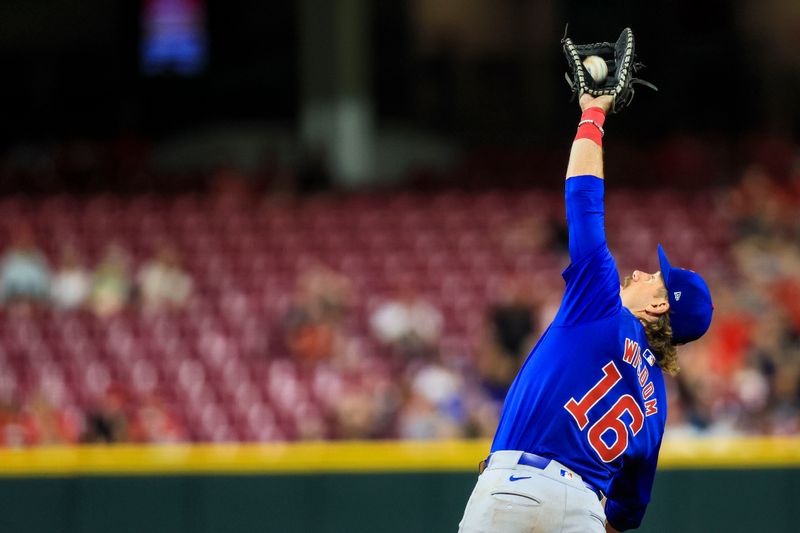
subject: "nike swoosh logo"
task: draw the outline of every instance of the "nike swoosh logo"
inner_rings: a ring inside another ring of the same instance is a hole
[[[525,479],[531,479],[531,476],[523,476],[517,477],[513,475],[512,474],[509,478],[509,481],[513,482]]]

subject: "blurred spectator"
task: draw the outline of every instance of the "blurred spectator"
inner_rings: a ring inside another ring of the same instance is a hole
[[[137,278],[142,307],[145,312],[152,312],[165,309],[179,309],[184,307],[190,295],[192,286],[192,278],[181,267],[178,252],[172,246],[162,245],[154,256],[141,267]]]
[[[332,324],[322,320],[318,307],[311,302],[306,295],[296,295],[294,301],[284,317],[284,325],[286,333],[286,344],[291,354],[299,361],[313,363],[329,358],[332,354],[335,337],[335,331]]]
[[[301,403],[293,412],[294,423],[298,440],[323,440],[329,437],[326,424],[323,416],[319,409],[308,403]]]
[[[129,439],[135,442],[158,443],[180,442],[186,440],[187,434],[180,420],[170,412],[158,396],[150,394],[143,401],[136,410],[132,419],[129,430]]]
[[[545,251],[554,247],[560,249],[560,239],[562,232],[561,226],[544,219],[540,216],[529,216],[515,221],[495,237],[500,240],[502,246],[506,252],[512,254],[538,252]]]
[[[46,302],[49,292],[50,274],[45,257],[36,245],[33,234],[28,227],[24,226],[12,235],[12,241],[8,249],[0,261],[0,298],[6,306],[21,306],[25,307]]]
[[[451,437],[453,432],[452,424],[442,416],[431,402],[423,396],[411,391],[399,414],[398,425],[398,435],[399,439],[426,440]]]
[[[2,401],[0,404],[0,447],[8,447],[13,448],[22,447],[28,444],[26,437],[26,432],[21,411],[16,403],[12,401]]]
[[[479,393],[468,393],[465,398],[467,418],[464,430],[464,437],[469,438],[492,438],[494,435],[499,422],[499,415],[502,407],[502,403],[487,397],[483,394]]]
[[[316,263],[304,271],[298,279],[297,286],[297,292],[305,301],[310,311],[321,320],[334,323],[338,322],[351,306],[353,295],[352,282],[347,276],[328,267],[321,263]]]
[[[780,206],[777,186],[763,168],[756,166],[746,168],[738,185],[731,190],[729,201],[729,206],[734,217],[734,229],[740,238],[762,235],[771,236],[777,218]]]
[[[354,385],[345,389],[337,402],[335,412],[337,431],[337,437],[344,439],[366,439],[374,437],[377,417],[376,407],[369,393],[363,388]]]
[[[88,412],[85,431],[81,441],[89,443],[112,443],[127,442],[129,438],[129,425],[125,394],[118,387],[110,387],[103,396],[96,407]]]
[[[68,245],[62,248],[61,262],[52,280],[50,292],[52,302],[55,307],[64,310],[75,309],[83,306],[89,294],[92,282],[90,274],[83,266],[78,250],[73,245]]]
[[[520,367],[527,356],[535,341],[533,337],[535,326],[534,308],[524,282],[518,279],[510,278],[505,281],[498,303],[489,310],[488,325],[488,342],[478,353],[477,367],[484,384],[495,398],[502,399]]]
[[[409,397],[400,413],[398,429],[400,438],[411,439],[449,439],[463,436],[463,423],[466,417],[463,402],[463,385],[461,377],[456,373],[438,363],[429,363],[416,372],[410,380]]]
[[[398,352],[407,356],[426,355],[430,354],[435,347],[441,335],[444,319],[442,314],[437,308],[417,294],[413,288],[405,287],[400,290],[395,298],[387,301],[378,307],[370,317],[370,323],[374,336],[383,343],[391,346]]]
[[[334,346],[339,340],[341,320],[349,307],[352,295],[351,282],[347,277],[320,264],[311,267],[298,277],[292,303],[284,317],[284,325],[286,332],[286,343],[291,354],[301,361],[308,362],[316,362],[330,358],[334,351]]]
[[[105,316],[115,314],[121,310],[128,304],[131,288],[131,282],[128,271],[127,260],[127,253],[118,245],[108,245],[104,258],[95,270],[89,300],[90,308],[99,316]]]
[[[31,399],[24,413],[26,440],[29,444],[41,445],[74,444],[78,442],[81,434],[81,421],[74,411],[56,408],[47,399],[44,394],[38,393]]]
[[[496,306],[490,310],[490,314],[494,341],[500,349],[504,356],[518,360],[524,357],[532,340],[531,336],[534,330],[534,313],[532,305],[521,298],[518,292],[511,294],[507,301]]]

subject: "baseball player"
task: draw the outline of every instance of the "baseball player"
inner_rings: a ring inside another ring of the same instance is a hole
[[[602,151],[605,115],[621,101],[614,94],[594,96],[583,90],[579,100],[582,115],[570,155],[565,190],[571,264],[562,274],[567,286],[558,313],[527,358],[508,393],[489,457],[481,463],[481,473],[467,505],[459,528],[462,533],[615,532],[639,527],[650,496],[666,419],[667,400],[662,372],[677,373],[676,346],[700,338],[710,326],[713,307],[708,287],[699,274],[671,266],[659,245],[660,272],[650,273],[636,270],[620,284],[616,263],[607,246],[604,225],[604,177]]]

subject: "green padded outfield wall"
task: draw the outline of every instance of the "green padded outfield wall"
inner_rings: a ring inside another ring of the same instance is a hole
[[[111,459],[100,466],[75,468],[68,472],[57,472],[65,458],[45,469],[39,461],[15,472],[12,459],[0,455],[0,467],[7,466],[0,482],[0,533],[253,533],[257,532],[306,533],[362,533],[454,532],[475,478],[470,466],[457,469],[443,460],[437,468],[401,466],[385,467],[383,472],[369,472],[375,465],[352,465],[352,471],[305,473],[271,465],[258,468],[248,459],[234,464],[205,459],[191,468],[168,468],[144,464],[138,470]],[[658,472],[652,502],[640,532],[692,532],[705,533],[767,531],[777,533],[798,532],[798,509],[800,497],[800,465],[779,465],[769,463],[763,466],[692,468],[671,466]],[[335,449],[325,460],[341,455],[347,464],[347,451],[338,454]]]
[[[465,473],[409,473],[401,474],[251,475],[203,475],[128,477],[91,476],[70,478],[0,478],[0,531],[10,533],[359,533],[454,532],[475,477]],[[800,469],[778,470],[669,471],[658,474],[653,499],[641,531],[649,533],[684,532],[710,533],[767,531],[777,533],[798,532],[798,497],[800,493]]]

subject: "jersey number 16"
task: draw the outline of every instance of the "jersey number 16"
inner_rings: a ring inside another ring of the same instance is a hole
[[[628,446],[629,440],[628,427],[634,436],[640,431],[644,423],[644,415],[640,407],[632,396],[625,394],[620,397],[611,408],[592,424],[588,431],[588,442],[603,462],[611,462],[624,453]],[[604,376],[577,402],[573,397],[563,406],[572,415],[582,432],[590,422],[588,416],[589,412],[622,378],[617,366],[611,361],[603,367]],[[609,431],[613,433],[611,444],[607,444],[603,437]],[[627,412],[631,419],[627,426],[621,417]]]

